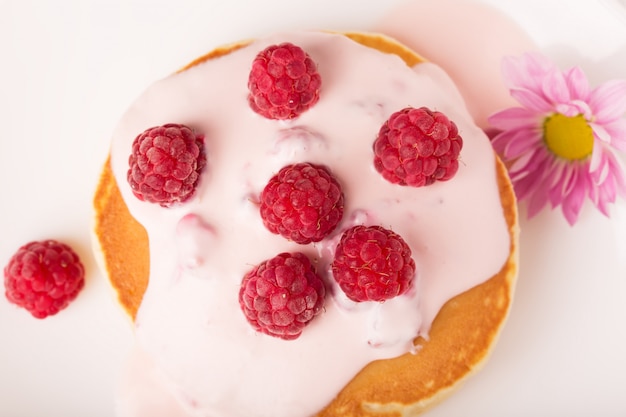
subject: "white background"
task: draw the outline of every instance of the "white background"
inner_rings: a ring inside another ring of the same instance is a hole
[[[112,416],[116,379],[133,339],[130,324],[117,306],[103,276],[99,273],[90,249],[91,201],[98,174],[108,150],[110,133],[128,104],[152,81],[164,77],[187,62],[221,44],[282,29],[371,29],[385,11],[402,0],[370,2],[351,0],[282,1],[278,0],[180,1],[75,0],[71,1],[0,0],[0,266],[4,266],[18,247],[31,240],[57,238],[74,246],[86,265],[87,281],[84,291],[70,307],[59,315],[40,322],[0,297],[0,415],[5,417]],[[428,415],[435,416],[626,416],[626,203],[619,203],[608,220],[586,206],[577,227],[569,228],[558,213],[545,212],[532,221],[522,220],[521,274],[510,319],[490,362],[453,397]],[[488,0],[515,18],[542,50],[563,66],[580,64],[594,83],[626,76],[626,10],[616,1]]]

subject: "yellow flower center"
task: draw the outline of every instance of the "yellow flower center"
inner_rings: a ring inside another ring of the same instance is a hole
[[[592,130],[583,115],[579,115],[571,117],[557,113],[545,119],[543,129],[544,133],[543,138],[548,149],[554,154],[560,157],[571,161],[584,159],[590,156],[592,152],[594,140]]]

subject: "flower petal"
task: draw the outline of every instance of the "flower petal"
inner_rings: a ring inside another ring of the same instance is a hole
[[[594,113],[595,117],[597,123],[604,123],[611,122],[623,116],[626,111],[626,80],[613,80],[603,84],[596,88],[590,93],[589,104]]]
[[[594,203],[598,210],[606,216],[609,217],[609,204],[615,203],[616,195],[614,183],[611,179],[610,183],[605,185],[599,189],[599,194],[597,199]]]
[[[603,143],[607,143],[607,144],[611,142],[611,136],[608,132],[602,125],[595,123],[589,123],[590,128],[591,127],[593,134],[594,138],[599,142]]]
[[[539,126],[544,116],[536,112],[526,108],[518,107],[513,107],[498,112],[488,117],[488,121],[493,127],[504,130],[514,129],[526,126]]]
[[[605,130],[610,138],[610,145],[616,149],[626,153],[626,119],[619,119],[611,123],[607,124],[603,126]],[[592,130],[594,127],[592,124]]]
[[[526,176],[533,171],[528,169],[527,169],[529,164],[533,161],[534,154],[535,152],[525,154],[513,161],[513,162],[509,167],[509,175],[513,181]]]
[[[609,205],[615,202],[618,196],[626,196],[626,182],[620,163],[611,152],[605,149],[604,157],[605,165],[601,174],[599,174],[598,178],[594,178],[593,188],[590,197],[596,207],[605,215],[609,217]]]
[[[523,178],[515,182],[514,189],[517,199],[521,201],[525,200],[528,196],[532,194],[534,188],[537,183],[537,175],[530,174],[528,177]]]
[[[542,92],[549,102],[554,103],[566,103],[570,101],[571,97],[566,80],[562,72],[555,68],[545,74],[545,76],[542,81]]]
[[[541,142],[541,136],[535,132],[520,129],[514,132],[510,137],[503,151],[503,156],[508,160],[515,159],[532,150],[538,146]]]
[[[530,197],[530,200],[528,206],[528,214],[529,218],[534,216],[544,208],[549,201],[549,188],[547,182],[543,181],[538,181],[535,186],[535,189]]]
[[[511,164],[509,168],[509,173],[512,179],[527,175],[526,173],[539,172],[542,176],[546,165],[549,164],[549,159],[553,157],[546,152],[545,148],[541,147],[537,147],[531,152],[522,155]]]
[[[561,201],[566,190],[570,179],[572,170],[564,163],[554,165],[550,178],[549,200],[552,207],[556,207]]]
[[[566,195],[572,192],[576,184],[576,169],[570,167],[564,171],[563,181],[561,191],[562,195]]]
[[[626,198],[626,180],[624,168],[623,164],[611,153],[607,155],[609,162],[611,175],[615,180],[616,187],[618,195]]]
[[[566,82],[571,95],[571,100],[579,100],[584,101],[588,100],[590,90],[589,85],[587,78],[585,74],[580,67],[573,67],[564,73]]]
[[[511,172],[511,179],[513,183],[516,195],[520,201],[533,194],[538,185],[542,183],[545,169],[534,169],[530,170],[522,168],[515,172]],[[533,162],[537,160],[531,157],[527,158],[527,162]],[[544,157],[542,164],[546,164],[548,162]]]
[[[589,173],[593,173],[597,171],[600,167],[603,160],[603,149],[602,142],[598,141],[594,141],[593,146],[589,168]]]
[[[602,211],[606,214],[608,211],[607,207],[609,203],[615,203],[617,196],[617,190],[615,182],[615,177],[609,176],[605,182],[598,187],[598,200],[596,206]]]
[[[492,145],[494,149],[501,157],[505,158],[504,155],[506,147],[511,139],[517,132],[517,130],[506,130],[500,132],[493,137],[491,141]]]
[[[519,89],[515,88],[510,91],[511,96],[524,106],[534,111],[543,113],[547,113],[553,110],[553,108],[549,101],[542,95],[538,94],[533,91],[524,89]]]
[[[589,173],[591,178],[595,184],[601,184],[605,181],[609,174],[610,165],[607,157],[603,150],[599,149],[594,151],[591,162],[589,166]]]
[[[532,90],[539,92],[541,88],[541,80],[547,71],[556,67],[546,57],[538,53],[527,53],[519,57],[504,57],[502,61],[502,72],[505,83],[508,88],[519,87]]]
[[[581,175],[580,171],[575,171],[576,179],[576,184],[568,195],[566,195],[561,205],[561,208],[564,215],[569,224],[573,226],[577,220],[585,198],[587,189],[587,180],[585,174]]]
[[[574,100],[567,103],[560,103],[555,105],[555,109],[557,112],[569,117],[574,117],[582,114],[585,119],[588,120],[592,118],[592,113],[587,103],[583,102],[579,100]]]

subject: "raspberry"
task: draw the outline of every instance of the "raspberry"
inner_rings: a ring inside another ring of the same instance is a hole
[[[299,337],[303,329],[323,308],[325,296],[325,288],[322,280],[316,273],[308,258],[303,253],[283,253],[263,262],[246,274],[241,284],[239,295],[239,302],[246,318],[255,330],[269,335],[287,340],[295,339]]]
[[[135,196],[141,200],[159,204],[164,207],[169,207],[177,203],[181,203],[189,199],[195,191],[202,170],[206,163],[206,157],[204,149],[203,136],[195,134],[191,128],[178,124],[167,124],[148,129],[136,137],[132,146],[132,152],[129,158],[129,169],[127,175],[127,179]]]
[[[272,232],[300,244],[306,244],[319,241],[333,231],[343,216],[344,204],[344,199],[341,187],[326,167],[308,163],[300,163],[284,167],[268,182],[261,194],[260,213],[266,228]]]
[[[333,276],[348,298],[356,302],[365,301],[383,301],[405,293],[409,289],[415,274],[415,263],[411,256],[411,250],[402,237],[392,231],[379,226],[355,226],[345,231],[335,251],[335,256],[331,266]]]
[[[383,177],[391,183],[418,187],[433,184],[436,180],[443,181],[451,179],[458,170],[458,157],[463,144],[462,138],[458,134],[458,128],[443,114],[424,107],[418,109],[406,108],[391,115],[381,128],[373,146],[375,155],[374,164],[377,171],[381,173]]]
[[[34,317],[42,319],[55,314],[68,306],[71,301],[75,299],[84,285],[84,268],[77,255],[68,245],[52,240],[34,241],[19,248],[4,269],[5,295],[9,301],[28,310]]]
[[[258,54],[252,64],[248,82],[249,93],[248,98],[250,107],[257,113],[269,119],[288,119],[295,118],[318,102],[321,83],[321,78],[317,70],[315,62],[298,46],[288,43],[270,46]]]

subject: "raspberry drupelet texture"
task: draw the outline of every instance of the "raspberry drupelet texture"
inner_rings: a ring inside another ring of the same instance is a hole
[[[318,101],[321,84],[321,79],[315,63],[308,54],[299,47],[290,43],[282,43],[283,44],[269,46],[258,54],[252,64],[248,82],[249,93],[248,98],[250,107],[257,113],[269,119],[293,119],[311,107]]]
[[[204,136],[196,135],[192,129],[184,125],[178,124],[167,124],[148,129],[136,137],[132,146],[132,152],[129,158],[129,167],[127,179],[135,196],[141,200],[153,203],[157,203],[164,207],[169,207],[175,204],[184,202],[192,196],[199,180],[200,174],[206,163],[206,156],[204,148]]]
[[[335,256],[331,266],[333,277],[349,299],[356,302],[367,301],[384,301],[405,293],[410,288],[416,272],[415,263],[411,256],[411,250],[402,237],[392,231],[379,226],[363,226],[359,225],[349,229],[343,234],[335,252]]]
[[[445,181],[451,179],[456,173],[458,169],[458,158],[463,145],[463,141],[454,122],[450,121],[444,114],[422,107],[420,108],[406,108],[391,115],[381,128],[373,146],[375,155],[374,160],[374,165],[377,171],[381,173],[383,177],[391,183],[418,187],[432,184],[436,181]]]
[[[53,240],[33,241],[19,248],[4,269],[4,275],[5,295],[9,301],[28,310],[34,317],[42,319],[55,314],[68,306],[71,301],[75,299],[84,286],[84,268],[77,254],[66,244]]]
[[[322,280],[317,274],[306,255],[299,252],[292,253],[282,253],[260,264],[246,274],[241,284],[239,295],[239,302],[245,316],[254,329],[265,334],[287,340],[292,340],[298,338],[307,324],[322,311],[326,291]]]
[[[289,240],[302,244],[320,241],[333,231],[343,216],[344,206],[344,199],[341,186],[326,167],[307,163],[299,163],[284,167],[270,180],[261,193],[260,198],[260,214],[264,224],[272,233],[279,234]]]

